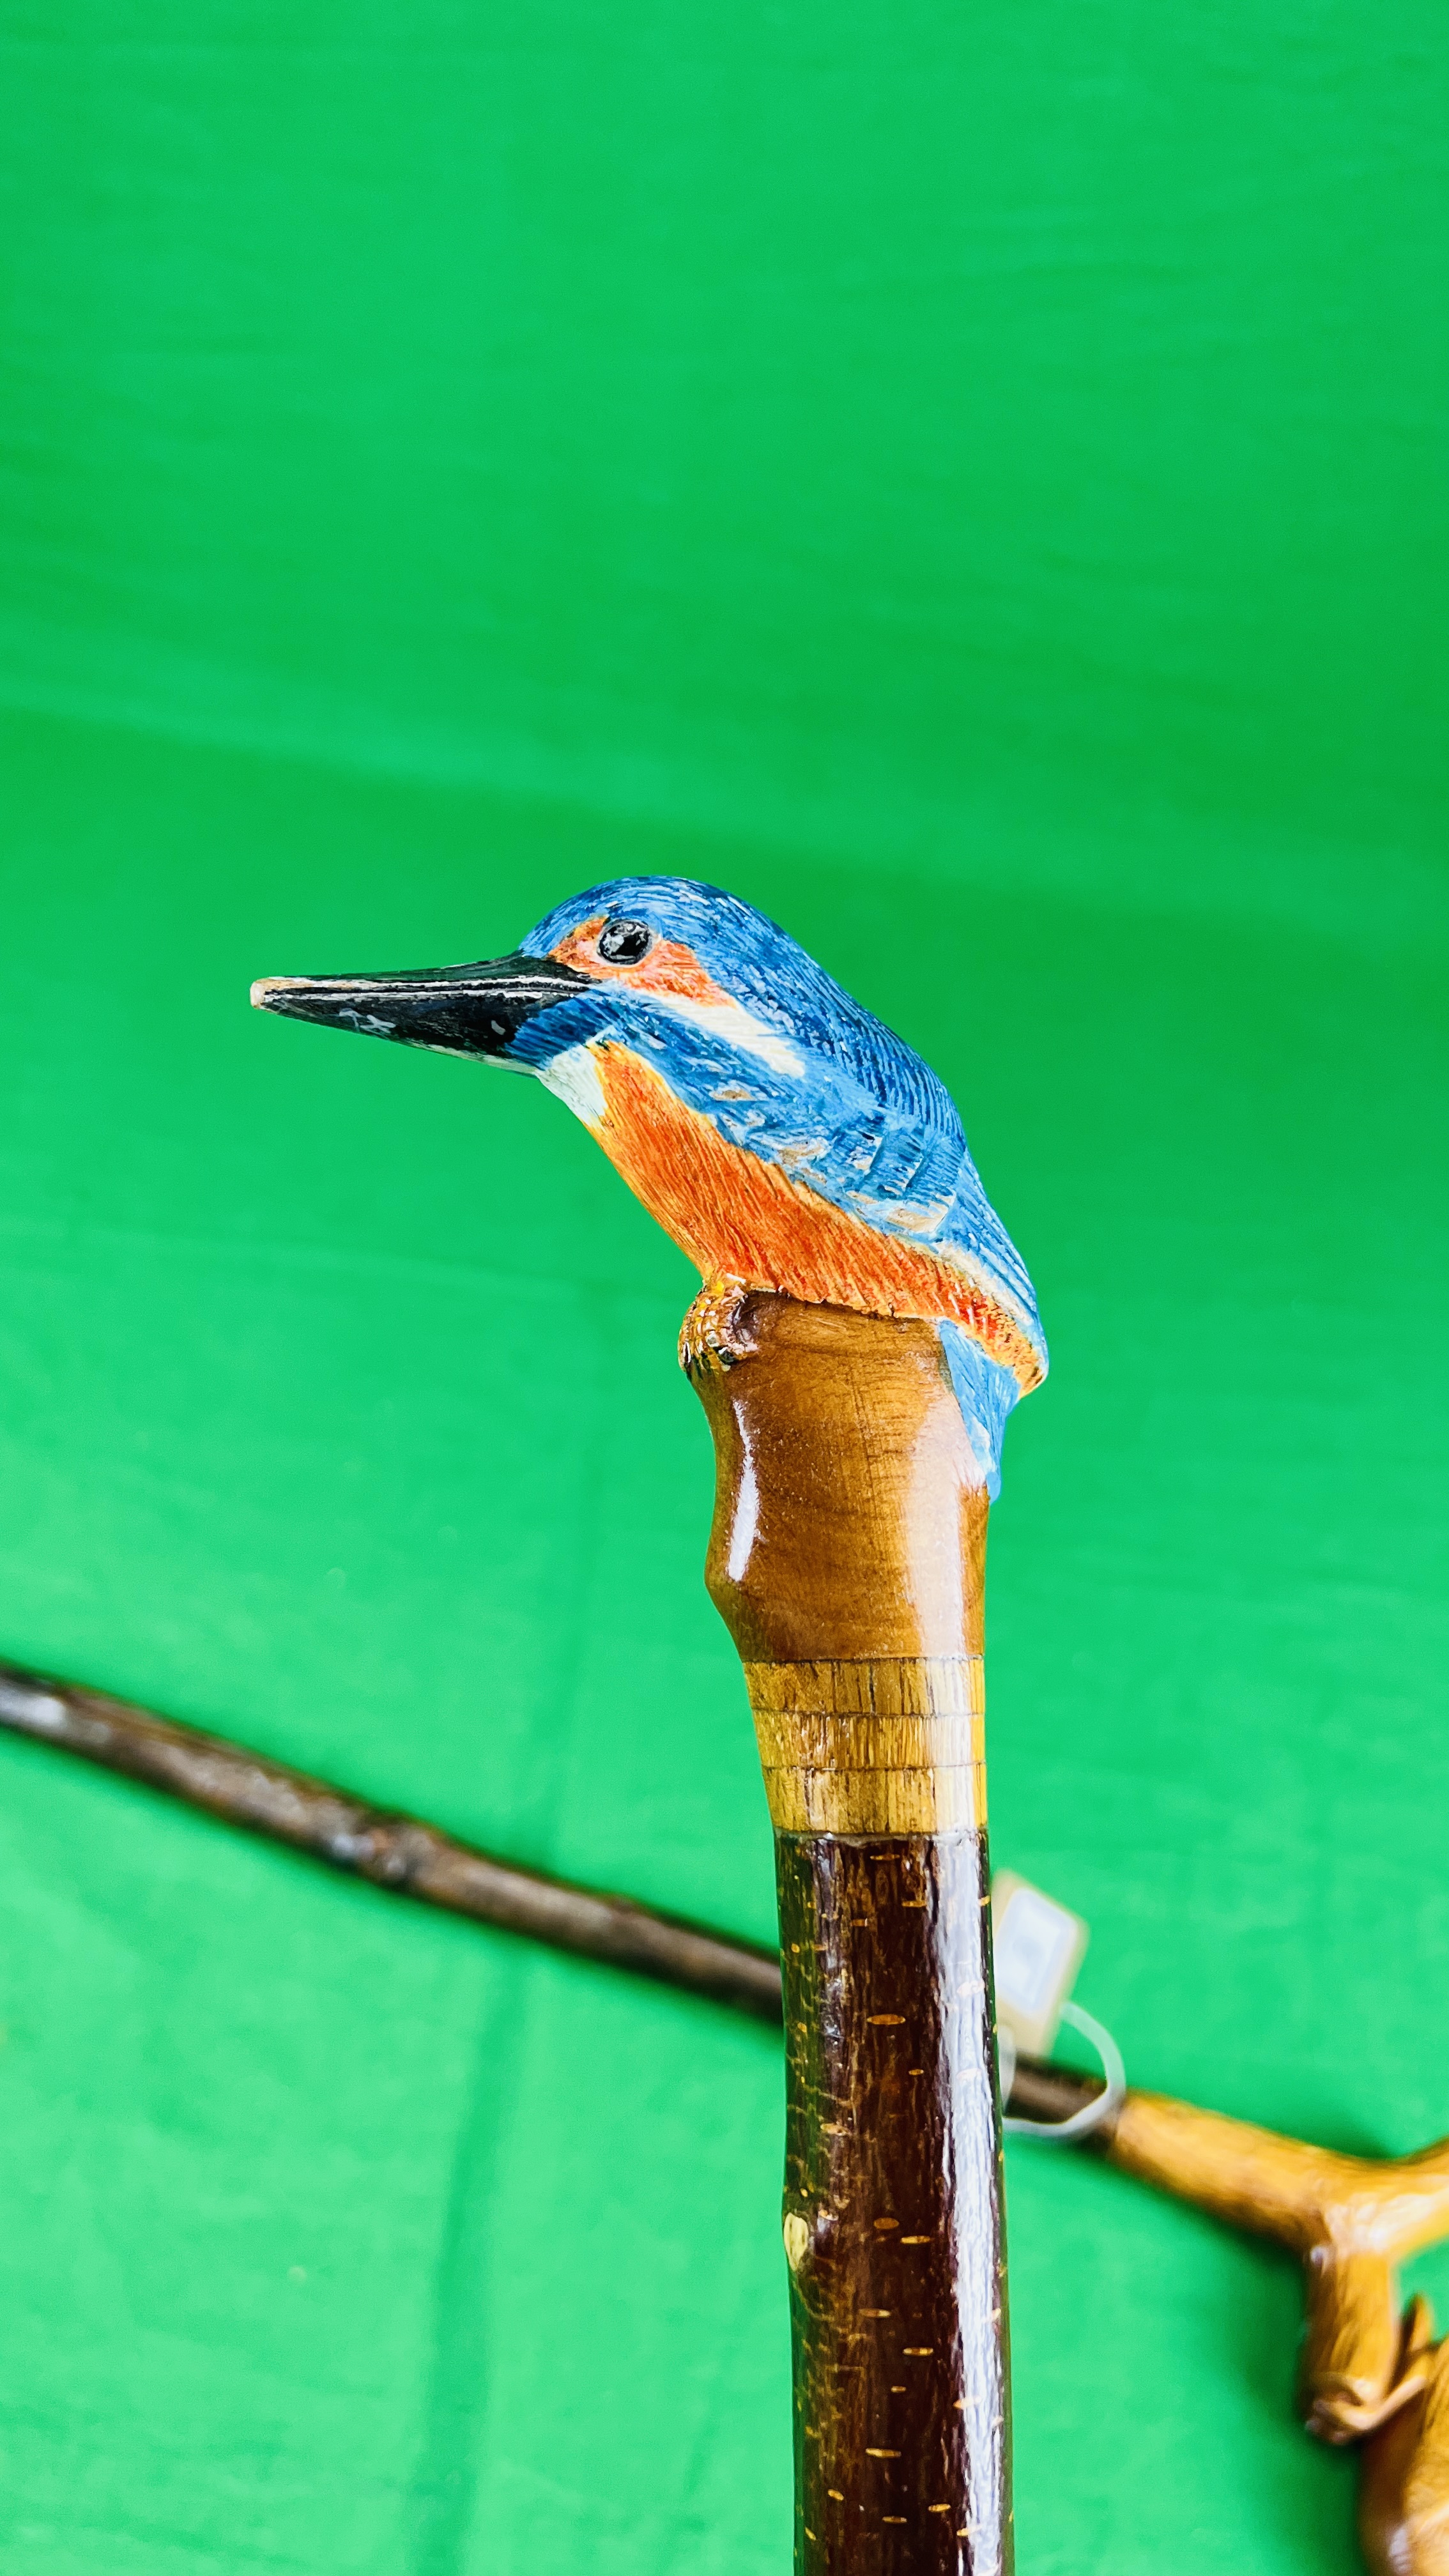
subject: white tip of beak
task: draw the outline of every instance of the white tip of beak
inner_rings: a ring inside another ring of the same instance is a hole
[[[255,980],[250,987],[250,1002],[252,1007],[264,1010],[272,1008],[272,997],[307,982],[308,978],[292,977],[269,977]]]

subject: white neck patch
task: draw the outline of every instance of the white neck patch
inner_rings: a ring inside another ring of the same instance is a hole
[[[537,1077],[544,1086],[559,1098],[592,1130],[604,1120],[606,1100],[595,1056],[589,1043],[579,1043],[562,1050],[537,1070]]]

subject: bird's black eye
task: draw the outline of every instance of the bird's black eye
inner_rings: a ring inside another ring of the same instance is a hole
[[[607,922],[597,938],[597,952],[606,963],[630,966],[641,962],[653,943],[653,934],[648,924],[638,919],[618,919]]]

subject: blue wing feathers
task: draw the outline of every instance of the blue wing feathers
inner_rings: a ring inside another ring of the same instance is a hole
[[[945,1321],[938,1326],[950,1376],[981,1475],[992,1500],[999,1494],[1001,1449],[1007,1417],[1020,1396],[1014,1373],[998,1364],[958,1325]]]

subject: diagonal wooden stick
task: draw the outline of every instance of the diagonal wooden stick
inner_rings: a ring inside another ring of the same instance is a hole
[[[393,1894],[699,1995],[778,2028],[782,2019],[780,1956],[775,1948],[655,1909],[636,1899],[563,1880],[469,1845],[430,1822],[391,1810],[225,1737],[200,1730],[82,1684],[0,1658],[0,1731],[47,1744]],[[1007,2106],[1015,2115],[1045,2123],[1061,2122],[1097,2097],[1097,2079],[1020,2054]]]
[[[563,1880],[467,1844],[426,1820],[388,1809],[231,1739],[195,1728],[82,1684],[0,1658],[0,1731],[47,1744],[393,1894],[696,1994],[779,2028],[783,2016],[779,1950],[651,1907],[639,1900]],[[1008,2102],[1014,2114],[1046,2123],[1062,2121],[1096,2096],[1096,2080],[1020,2054]]]
[[[10,1663],[0,1661],[0,1728],[60,1748],[399,1895],[708,1997],[778,2026],[781,2016],[779,1959],[775,1949],[720,1933],[619,1895],[578,1886],[479,1850],[414,1817],[390,1811],[229,1740],[182,1725],[105,1694]]]

